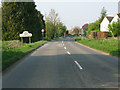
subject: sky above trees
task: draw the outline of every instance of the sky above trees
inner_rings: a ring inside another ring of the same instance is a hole
[[[100,16],[101,11],[104,6],[107,11],[107,15],[110,16],[115,16],[116,13],[118,13],[118,1],[120,0],[105,0],[107,1],[103,0],[34,0],[36,5],[38,6],[36,8],[44,15],[49,13],[51,9],[54,9],[59,15],[61,20],[67,27],[67,29],[71,29],[76,26],[82,27],[82,25],[96,21]],[[28,0],[23,0],[26,1]],[[7,1],[9,0],[7,0],[5,0]],[[17,0],[19,1],[21,0]],[[13,0],[10,0],[11,1]]]
[[[107,11],[107,15],[110,16],[115,16],[116,13],[118,13],[118,4],[117,0],[113,0],[113,2],[96,2],[93,0],[95,2],[86,2],[87,1],[85,0],[85,2],[53,2],[54,1],[52,0],[52,2],[45,2],[46,1],[42,2],[43,1],[39,2],[37,1],[39,0],[35,0],[35,4],[38,6],[36,8],[41,11],[42,14],[44,15],[49,13],[51,9],[55,9],[55,10],[59,15],[62,22],[66,25],[69,30],[76,26],[83,27],[81,26],[87,23],[91,23],[97,20],[100,16],[101,11],[104,6]]]

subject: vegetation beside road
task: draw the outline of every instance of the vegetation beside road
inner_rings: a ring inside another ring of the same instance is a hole
[[[20,59],[27,54],[40,46],[41,46],[47,42],[46,40],[39,41],[34,43],[29,44],[25,43],[23,44],[25,45],[21,46],[21,42],[17,41],[19,40],[14,40],[12,41],[3,41],[2,44],[2,70],[4,70],[8,67],[15,62]]]
[[[58,18],[58,13],[56,13],[54,9],[51,9],[51,10],[48,15],[45,16],[45,20],[46,30],[46,34],[45,35],[46,39],[50,40],[51,39],[60,38],[58,37],[64,36],[64,33],[66,33],[66,29],[67,29],[65,25],[61,22],[59,16]]]
[[[88,26],[87,36],[91,36],[91,31],[100,31],[100,25],[104,18],[107,14],[106,15],[107,12],[105,8],[103,6],[103,9],[102,9],[100,18],[94,22],[90,23]]]
[[[1,6],[2,10],[2,40],[8,41],[9,40],[16,40],[20,39],[19,36],[19,34],[23,33],[23,31],[27,31],[31,33],[32,33],[32,41],[36,42],[37,41],[41,40],[42,36],[42,34],[41,30],[44,29],[45,29],[45,21],[43,19],[44,16],[41,13],[41,12],[36,9],[35,1],[31,0],[31,2],[20,2],[22,3],[16,2],[2,2],[2,8]],[[26,39],[25,41],[27,41]]]
[[[87,39],[83,38],[85,39],[77,38],[76,41],[85,45],[89,46],[89,47],[97,49],[108,53],[111,55],[120,57],[120,53],[119,55],[120,51],[120,50],[118,46],[118,40],[116,39],[111,38],[111,39],[97,40],[91,39]]]

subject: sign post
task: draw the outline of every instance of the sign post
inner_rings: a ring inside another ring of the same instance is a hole
[[[28,37],[29,39],[29,43],[30,45],[31,41],[32,34],[27,31],[24,31],[21,35],[20,33],[21,41],[21,46],[23,46],[23,39],[24,37]]]
[[[42,34],[42,41],[44,37],[44,31],[46,30],[43,29],[41,30]]]

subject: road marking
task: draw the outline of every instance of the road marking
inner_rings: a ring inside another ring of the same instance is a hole
[[[78,65],[76,66],[80,67],[78,68],[82,70],[83,69],[77,61],[73,61]]]
[[[63,48],[66,49],[66,47]]]
[[[70,56],[70,52],[68,51],[67,52]]]

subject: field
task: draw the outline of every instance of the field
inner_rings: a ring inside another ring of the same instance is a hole
[[[47,42],[47,41],[44,40],[29,44],[24,43],[24,44],[22,47],[21,44],[18,40],[14,40],[12,41],[3,41],[2,44],[2,70],[4,70],[8,67],[15,62],[20,59],[27,54],[38,47],[41,46]]]
[[[89,47],[97,49],[108,53],[111,55],[120,57],[120,49],[118,43],[119,41],[118,40],[113,38],[100,40],[88,39],[83,38],[85,39],[83,39],[77,38],[76,41],[85,45],[89,46]]]

